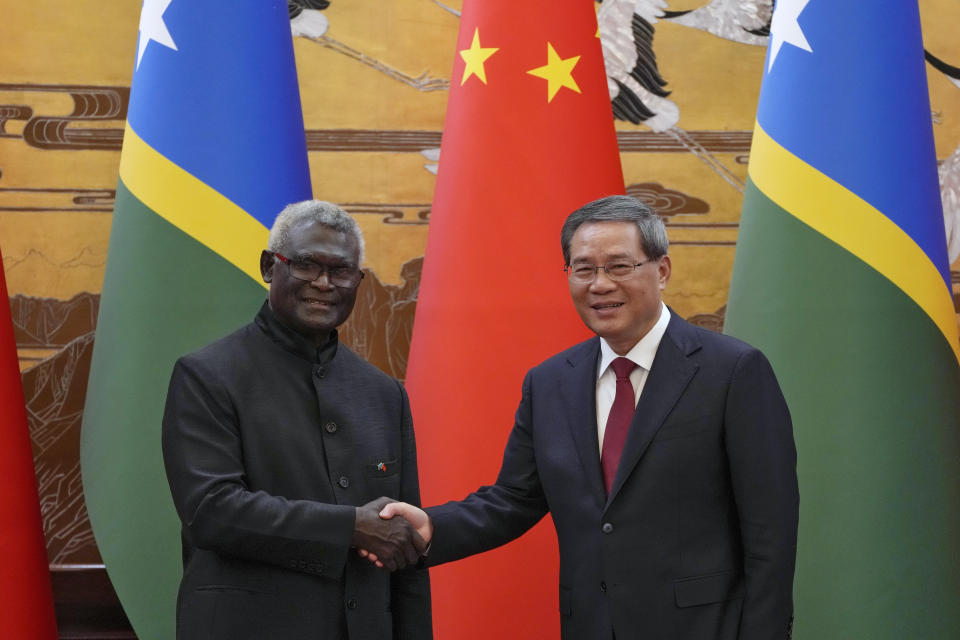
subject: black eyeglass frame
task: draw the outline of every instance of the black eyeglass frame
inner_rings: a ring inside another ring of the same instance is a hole
[[[278,252],[266,251],[271,255],[287,266],[288,272],[291,277],[306,282],[312,282],[325,274],[332,285],[342,289],[349,289],[356,288],[365,277],[365,273],[356,267],[336,266],[329,266],[310,261],[298,261],[283,255]],[[304,264],[312,266],[316,270],[316,274],[313,278],[294,273],[294,268]],[[344,280],[345,275],[350,280]]]

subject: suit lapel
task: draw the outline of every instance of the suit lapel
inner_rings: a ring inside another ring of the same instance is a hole
[[[672,316],[666,332],[660,344],[633,417],[615,477],[606,504],[609,506],[649,446],[652,440],[679,399],[697,370],[699,366],[689,361],[687,356],[699,347],[699,342],[687,323],[671,311]]]
[[[599,339],[595,338],[583,344],[583,348],[567,357],[568,368],[561,380],[560,389],[562,394],[566,418],[574,440],[577,453],[587,481],[587,489],[597,498],[598,506],[602,507],[605,499],[605,493],[600,461],[596,419],[596,366],[599,350]]]

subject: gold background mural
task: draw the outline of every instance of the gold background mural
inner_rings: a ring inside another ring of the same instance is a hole
[[[78,461],[79,426],[107,247],[128,88],[136,49],[140,2],[40,1],[4,4],[0,12],[0,237],[30,418],[50,561],[59,565],[99,563],[83,504]],[[315,197],[338,202],[358,218],[367,241],[367,279],[356,312],[343,332],[345,340],[391,374],[403,378],[429,216],[461,2],[425,0],[333,0],[322,12],[330,26],[321,36],[294,38]],[[673,246],[674,276],[665,298],[682,316],[718,330],[722,325],[765,47],[733,41],[684,24],[700,18],[706,26],[721,6],[764,6],[764,2],[671,0],[670,11],[700,11],[656,22],[653,44],[659,70],[680,113],[673,128],[658,132],[643,124],[616,123],[628,191],[654,205],[665,218]],[[960,86],[945,73],[927,65],[938,156],[960,184]],[[960,47],[954,34],[960,8],[954,0],[921,0],[927,50],[946,63],[960,66]],[[960,262],[952,265],[954,296],[960,309]],[[494,235],[477,241],[497,246]]]

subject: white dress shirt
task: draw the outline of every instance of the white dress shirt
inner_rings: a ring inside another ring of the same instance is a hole
[[[634,407],[638,402],[657,351],[670,319],[670,313],[665,304],[661,301],[661,313],[656,323],[631,349],[624,357],[638,365],[631,373],[629,377],[634,390]],[[607,420],[616,394],[616,375],[610,365],[618,356],[604,339],[600,337],[600,347],[596,393],[596,403],[598,438],[601,454]]]

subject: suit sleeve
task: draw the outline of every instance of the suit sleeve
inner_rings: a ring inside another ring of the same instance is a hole
[[[764,356],[758,350],[749,350],[741,356],[735,368],[725,409],[726,443],[733,489],[739,517],[744,556],[745,596],[740,627],[740,640],[764,640],[788,638],[793,613],[792,592],[797,539],[799,498],[796,470],[796,454],[790,415],[772,368]]]
[[[434,522],[434,532],[428,563],[434,565],[455,560],[500,546],[518,537],[536,524],[549,510],[537,470],[533,434],[532,371],[524,379],[521,402],[516,412],[515,422],[506,446],[500,471],[494,485],[482,487],[459,502],[452,502],[425,510]]]
[[[425,568],[411,567],[391,574],[391,603],[393,619],[393,639],[398,640],[428,640],[433,639],[429,574]],[[397,382],[402,397],[401,426],[401,443],[402,451],[400,500],[417,506],[421,505],[419,486],[415,439],[408,397],[402,386]]]
[[[343,573],[354,527],[355,511],[353,506],[325,504],[304,500],[290,500],[261,491],[252,491],[247,487],[237,415],[229,395],[217,381],[217,377],[195,359],[181,358],[175,366],[169,388],[162,426],[162,445],[165,467],[172,496],[185,533],[196,547],[313,574],[336,578]]]

